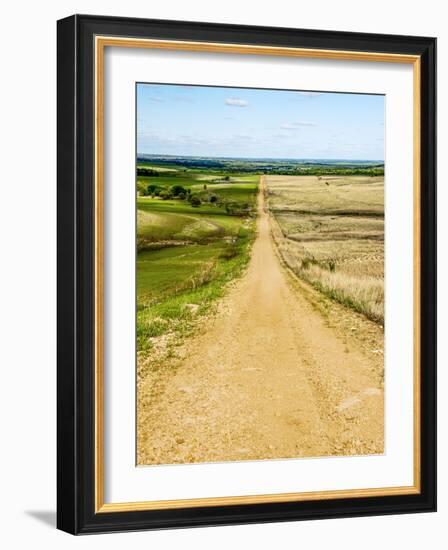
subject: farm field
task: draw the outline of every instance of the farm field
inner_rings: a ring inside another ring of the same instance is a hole
[[[364,176],[334,176],[330,177],[302,176],[271,176],[265,178],[268,207],[275,221],[273,231],[277,247],[283,260],[294,273],[331,298],[361,313],[380,324],[384,323],[384,178]]]

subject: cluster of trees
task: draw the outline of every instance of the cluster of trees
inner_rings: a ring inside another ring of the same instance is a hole
[[[252,210],[251,206],[246,202],[241,202],[226,200],[223,205],[227,213],[234,216],[246,216],[250,214]]]
[[[236,201],[222,197],[217,193],[209,189],[207,183],[203,183],[202,190],[198,192],[194,192],[190,189],[178,184],[170,186],[164,186],[154,183],[150,183],[146,185],[141,181],[137,183],[139,195],[157,197],[163,200],[177,199],[178,200],[184,200],[190,203],[193,207],[197,208],[204,204],[216,205],[225,209],[228,214],[236,216],[244,216],[249,215],[252,209],[248,202],[242,202]],[[228,175],[226,180],[230,179]]]
[[[188,194],[190,194],[190,190],[185,188],[180,185],[174,185],[170,187],[166,187],[151,183],[146,188],[143,194],[147,196],[157,196],[165,200],[173,198],[185,199]]]
[[[224,159],[202,158],[196,157],[167,157],[167,158],[155,156],[152,161],[158,165],[163,166],[179,166],[183,168],[217,169],[225,169],[232,163],[228,160]],[[148,159],[138,157],[136,162],[148,162]]]
[[[203,185],[203,190],[199,193],[190,192],[191,190],[180,185],[174,185],[170,187],[164,187],[151,183],[143,190],[139,191],[146,196],[158,197],[163,200],[175,199],[188,201],[194,207],[199,207],[205,203],[218,205],[224,208],[228,214],[238,216],[247,215],[251,210],[250,205],[246,202],[233,201],[222,197],[217,193],[208,191],[207,183]]]
[[[137,176],[146,176],[157,177],[161,175],[158,171],[151,168],[143,167],[137,167]]]
[[[170,187],[165,187],[150,183],[143,192],[144,195],[149,196],[158,197],[164,200],[174,199],[187,200],[193,207],[199,207],[203,202],[200,196],[196,193],[192,193],[190,189],[177,184]],[[217,197],[215,196],[208,202],[217,202]]]

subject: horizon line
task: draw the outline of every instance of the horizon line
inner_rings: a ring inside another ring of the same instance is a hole
[[[351,158],[340,158],[336,157],[332,158],[328,157],[303,157],[299,158],[283,157],[249,157],[227,156],[196,155],[154,153],[137,152],[136,156],[145,155],[155,157],[185,158],[195,158],[214,159],[227,160],[225,159],[234,160],[260,160],[258,161],[267,160],[290,161],[324,160],[329,161],[343,161],[347,162],[351,161],[362,162],[376,162],[384,164],[386,160],[376,159],[371,159],[363,158],[359,159]]]

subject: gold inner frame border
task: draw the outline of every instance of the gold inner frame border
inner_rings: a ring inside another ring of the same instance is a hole
[[[421,217],[421,177],[420,173],[421,139],[420,125],[421,113],[420,87],[421,83],[421,56],[375,52],[315,49],[204,42],[96,36],[94,45],[95,65],[95,265],[94,291],[95,295],[95,349],[94,372],[95,424],[94,428],[95,446],[95,494],[94,503],[95,513],[102,513],[206,507],[214,506],[307,501],[417,494],[421,493],[421,438],[420,411],[421,403],[420,370],[421,366],[420,333],[420,284],[421,262],[420,237]],[[217,53],[244,54],[374,62],[405,63],[413,65],[413,193],[414,201],[413,224],[414,254],[413,277],[414,316],[413,331],[414,336],[413,365],[414,482],[412,486],[407,486],[253,495],[154,501],[104,503],[104,358],[103,354],[104,340],[103,314],[104,300],[104,53],[106,47],[137,48]]]

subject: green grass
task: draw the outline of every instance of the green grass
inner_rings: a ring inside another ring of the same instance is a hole
[[[245,215],[231,215],[224,206],[207,202],[209,193],[215,193],[233,204],[255,206],[258,176],[245,176],[241,182],[232,174],[232,182],[220,183],[206,181],[207,189],[203,189],[205,182],[194,178],[216,176],[203,171],[175,177],[164,176],[143,178],[159,185],[167,183],[189,185],[192,191],[201,195],[204,201],[200,207],[192,207],[188,201],[175,199],[169,200],[141,196],[137,198],[137,347],[139,355],[139,365],[151,363],[151,351],[155,338],[170,334],[177,342],[192,331],[198,319],[212,308],[217,299],[223,296],[227,282],[240,275],[248,261],[255,232],[255,219],[249,212]]]
[[[194,177],[181,175],[177,173],[173,173],[172,175],[162,176],[138,176],[137,181],[147,184],[151,183],[165,187],[169,187],[173,185],[181,185],[187,187],[196,184],[196,180]]]
[[[209,191],[217,192],[233,200],[240,200],[241,194],[246,194],[245,202],[249,202],[250,198],[257,186],[258,179],[258,175],[236,174],[231,174],[229,182],[224,182],[225,174],[218,171],[202,170],[198,169],[194,170],[186,169],[166,168],[162,169],[152,164],[139,163],[138,167],[144,167],[159,170],[161,175],[157,176],[145,176],[139,175],[137,178],[137,187],[140,192],[144,192],[150,183],[163,188],[168,189],[174,185],[180,185],[195,192],[204,191],[203,186],[206,185]]]
[[[244,219],[238,216],[229,216],[223,208],[207,205],[196,208],[192,207],[188,202],[178,200],[164,201],[146,198],[138,198],[137,205],[138,213],[137,217],[138,245],[139,250],[153,248],[154,243],[162,243],[166,245],[169,241],[173,243],[178,242],[189,243],[209,241],[215,239],[221,239],[238,235],[240,229],[244,227]]]
[[[254,233],[254,221],[239,237],[235,244],[220,242],[203,245],[192,245],[139,253],[137,263],[137,350],[143,353],[150,351],[152,343],[150,338],[172,333],[178,338],[188,335],[194,327],[196,318],[209,312],[216,300],[223,296],[226,283],[240,275],[247,264]]]
[[[214,206],[210,204],[203,204],[197,208],[191,206],[187,201],[175,200],[168,200],[152,199],[148,197],[139,197],[137,200],[137,209],[150,212],[182,214],[190,214],[196,216],[225,214],[225,209],[220,207]]]
[[[207,184],[207,190],[204,190],[202,185],[195,185],[191,187],[192,191],[197,192],[201,197],[205,196],[209,193],[213,193],[220,196],[221,198],[226,200],[244,203],[252,203],[257,191],[257,185],[250,183],[232,183],[228,184],[218,183],[215,184]]]
[[[158,250],[139,252],[137,260],[137,299],[139,308],[145,306],[153,301],[162,300],[168,294],[173,294],[188,286],[189,282],[194,280],[206,264],[210,262],[215,262],[224,249],[224,244],[219,242],[206,245],[193,245],[178,247],[169,247]]]

